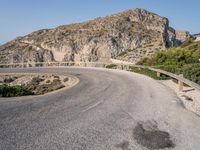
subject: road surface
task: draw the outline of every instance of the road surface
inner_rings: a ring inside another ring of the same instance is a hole
[[[184,108],[174,92],[159,82],[145,76],[124,71],[88,68],[30,68],[28,69],[0,69],[0,73],[5,73],[9,72],[18,73],[26,72],[35,73],[55,73],[63,75],[67,74],[71,74],[76,76],[80,79],[80,83],[69,89],[42,96],[14,98],[0,98],[0,150],[19,150],[23,149],[32,150],[113,150],[137,150],[160,149],[191,150],[199,150],[200,146],[200,118],[196,115]]]

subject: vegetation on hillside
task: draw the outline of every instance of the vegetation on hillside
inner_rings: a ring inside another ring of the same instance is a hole
[[[156,53],[150,58],[145,58],[138,62],[137,64],[141,65],[152,66],[156,68],[162,69],[176,74],[183,74],[184,77],[199,84],[200,84],[200,61],[199,63],[200,55],[200,42],[194,42],[190,40],[181,45],[180,47],[174,48],[169,49],[165,51],[160,51]]]
[[[141,74],[146,75],[154,79],[159,80],[164,80],[168,78],[164,75],[160,75],[162,76],[158,77],[156,72],[148,69],[146,68],[141,68],[130,66],[130,71]]]
[[[146,75],[154,79],[159,80],[164,80],[168,78],[164,75],[159,76],[161,77],[157,77],[157,73],[154,71],[152,71],[146,68],[140,68],[132,66],[130,66],[128,70],[129,71],[137,73]],[[115,69],[119,68],[118,65],[114,64],[110,64],[105,67],[108,69]]]
[[[26,75],[28,76],[22,75],[15,75],[17,76],[9,75],[5,75],[0,76],[0,97],[14,97],[32,95],[40,95],[60,89],[65,87],[64,82],[68,82],[69,78],[68,77],[62,78],[59,77],[61,76],[53,75],[44,75],[32,76]],[[26,82],[26,84],[23,83]]]
[[[21,86],[10,86],[5,84],[1,84],[3,85],[0,85],[0,97],[15,97],[20,96],[33,95],[34,93],[26,89]]]
[[[111,64],[104,66],[108,69],[117,69],[117,65],[115,64]]]

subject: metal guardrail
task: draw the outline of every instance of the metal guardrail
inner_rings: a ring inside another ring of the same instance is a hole
[[[185,78],[181,75],[177,75],[169,72],[158,69],[155,69],[150,67],[149,69],[153,71],[160,72],[158,73],[164,74],[178,80],[179,81],[179,85],[182,86],[184,86],[182,84],[184,83],[189,86],[195,89],[200,90],[200,85],[189,80]],[[180,89],[182,92],[183,89],[182,88],[184,87],[179,87],[179,91]]]
[[[174,79],[178,80],[179,86],[179,90],[182,91],[183,91],[183,83],[195,89],[200,90],[200,85],[189,80],[184,78],[183,76],[177,75],[163,70],[157,69],[150,67],[138,65],[136,65],[132,63],[113,63],[95,62],[37,62],[33,63],[23,63],[5,64],[0,64],[0,68],[21,68],[38,67],[51,67],[58,66],[56,67],[65,66],[72,66],[89,67],[105,67],[112,64],[116,65],[118,69],[120,69],[124,70],[124,69],[128,70],[130,66],[134,67],[141,68],[145,69],[144,68],[157,72],[157,76],[160,77],[161,73],[162,74],[166,75]]]
[[[183,91],[183,83],[195,89],[200,90],[200,85],[189,80],[185,78],[181,75],[177,75],[166,71],[160,69],[156,69],[151,67],[136,65],[133,66],[140,68],[144,68],[157,72],[157,76],[160,77],[161,73],[162,74],[166,75],[172,78],[177,80],[179,84],[179,90],[182,91]]]

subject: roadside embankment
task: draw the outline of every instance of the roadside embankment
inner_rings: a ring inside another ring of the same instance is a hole
[[[161,82],[165,85],[171,88],[178,96],[182,102],[186,109],[187,109],[195,113],[200,116],[200,91],[190,88],[192,87],[184,86],[183,91],[179,91],[178,84],[177,84],[171,80],[161,80],[163,81],[159,81]]]

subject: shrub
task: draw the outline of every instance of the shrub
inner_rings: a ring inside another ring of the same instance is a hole
[[[70,79],[67,77],[62,81],[66,82]]]
[[[190,40],[186,42],[180,47],[176,48],[172,48],[165,51],[160,51],[156,53],[150,58],[144,58],[140,60],[137,64],[142,65],[151,66],[170,72],[177,74],[183,74],[185,78],[197,83],[200,84],[200,66],[199,62],[200,56],[200,42],[194,42]]]
[[[117,65],[115,64],[109,64],[111,65],[107,65],[106,68],[111,69],[116,69],[117,67]]]
[[[186,41],[181,45],[182,48],[183,46],[183,48],[188,46],[192,44],[193,43],[195,43],[190,39]]]
[[[4,83],[10,83],[16,80],[16,78],[14,77],[7,77],[4,79]]]
[[[0,85],[0,96],[5,97],[14,97],[21,96],[32,95],[34,94],[30,91],[26,89],[21,86],[10,86],[3,84],[5,85]]]
[[[50,83],[52,81],[48,80],[47,79],[46,83]]]
[[[188,79],[198,84],[200,84],[200,65],[198,64],[194,64],[192,65],[188,65],[184,66],[183,71],[183,76]]]
[[[147,65],[151,66],[158,65],[181,65],[193,63],[197,63],[199,61],[200,55],[200,49],[195,50],[191,50],[184,48],[173,48],[165,51],[160,51],[156,53],[150,58],[144,58],[140,60],[137,64]]]
[[[167,78],[165,75],[161,75],[160,77],[157,77],[157,73],[155,71],[151,71],[151,70],[144,68],[146,69],[134,67],[130,67],[130,71],[137,73],[143,74],[148,76],[154,79],[159,80],[163,80]]]
[[[175,65],[158,65],[153,67],[156,68],[164,70],[168,72],[174,73],[175,74],[179,74],[177,75],[182,74],[182,70],[181,66]]]

